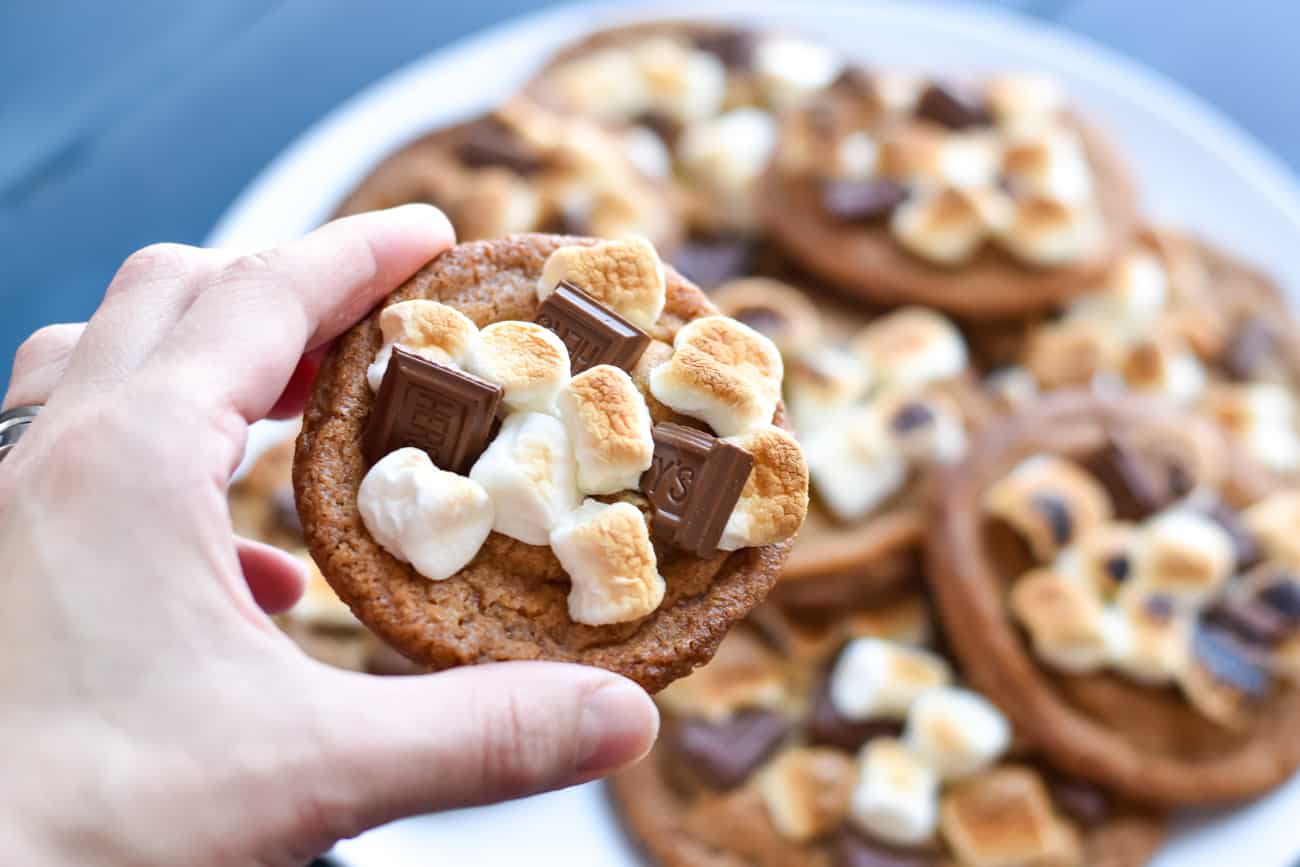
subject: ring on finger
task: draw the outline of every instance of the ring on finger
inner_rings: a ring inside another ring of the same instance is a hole
[[[8,453],[13,450],[41,409],[38,405],[27,405],[15,407],[0,414],[0,461],[4,460]]]

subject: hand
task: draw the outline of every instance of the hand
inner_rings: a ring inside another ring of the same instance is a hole
[[[287,865],[298,867],[336,841],[399,816],[509,798],[589,780],[640,758],[654,739],[658,719],[649,698],[630,682],[602,670],[549,663],[497,664],[409,678],[382,679],[330,669],[307,658],[276,630],[267,613],[285,609],[301,594],[303,576],[293,558],[233,536],[225,499],[229,477],[243,455],[248,424],[265,416],[297,413],[318,352],[453,240],[446,218],[428,206],[411,206],[337,221],[296,242],[254,256],[165,244],[146,248],[125,261],[89,324],[43,328],[19,349],[5,406],[46,403],[35,424],[0,467],[0,562],[5,563],[0,610],[0,850],[12,864]]]

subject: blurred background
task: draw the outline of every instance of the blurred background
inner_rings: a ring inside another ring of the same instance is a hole
[[[200,242],[233,199],[271,159],[312,123],[360,89],[406,62],[501,20],[556,4],[542,0],[480,0],[474,3],[403,0],[222,0],[205,4],[136,0],[126,3],[75,4],[64,0],[2,0],[0,9],[0,381],[7,381],[13,351],[25,335],[46,322],[86,319],[120,261],[133,250],[154,241]],[[1058,24],[1164,73],[1199,94],[1247,129],[1294,169],[1300,169],[1300,120],[1289,85],[1300,70],[1293,39],[1300,30],[1300,3],[1284,0],[984,0],[986,4]]]

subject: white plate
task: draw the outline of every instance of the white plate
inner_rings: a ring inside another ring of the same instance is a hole
[[[1222,116],[1162,78],[1092,44],[996,9],[910,3],[785,2],[761,4],[753,0],[711,2],[708,17],[797,30],[822,38],[864,61],[954,73],[1001,69],[1042,69],[1064,80],[1076,100],[1109,131],[1135,165],[1151,213],[1159,220],[1190,228],[1263,265],[1290,289],[1300,285],[1300,196],[1289,173]],[[266,168],[223,216],[208,243],[251,250],[294,237],[318,224],[371,164],[398,144],[432,127],[481,110],[510,93],[551,50],[595,26],[643,17],[699,15],[700,0],[652,4],[585,4],[561,7],[495,28],[397,71],[333,111]],[[407,820],[338,845],[336,855],[351,867],[422,867],[426,865],[635,865],[639,861],[620,835],[598,786],[588,786],[510,804]],[[1217,867],[1224,864],[1283,867],[1300,857],[1294,816],[1300,815],[1300,783],[1296,782],[1231,814],[1186,816],[1157,861],[1161,867]],[[254,450],[283,435],[283,428],[257,428],[252,440]]]

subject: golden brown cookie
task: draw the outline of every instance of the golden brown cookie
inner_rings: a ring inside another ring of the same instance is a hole
[[[358,491],[371,468],[361,446],[376,401],[366,374],[382,345],[379,310],[340,340],[324,364],[306,412],[295,463],[295,488],[309,546],[329,581],[362,621],[410,658],[436,668],[506,659],[550,659],[592,664],[625,674],[653,692],[707,660],[728,628],[765,597],[789,551],[786,541],[700,557],[672,546],[659,528],[651,531],[653,550],[642,551],[623,530],[610,525],[611,539],[628,539],[629,548],[573,542],[579,556],[653,558],[663,579],[662,600],[646,617],[591,626],[575,620],[570,578],[552,548],[492,532],[465,567],[444,580],[428,580],[372,539],[358,507]],[[553,252],[582,245],[597,255],[593,240],[526,234],[489,242],[462,244],[430,263],[387,299],[388,307],[417,298],[440,302],[457,310],[486,334],[491,323],[532,322],[538,311],[538,282]],[[733,331],[705,318],[717,312],[701,292],[667,268],[663,312],[645,326],[653,340],[630,376],[641,394],[696,394],[682,372],[713,370],[712,351],[742,349],[742,344],[700,344],[706,324],[715,339]],[[755,335],[743,339],[748,367],[720,368],[709,386],[752,409],[755,402],[779,397],[746,381],[757,365]],[[590,499],[574,516],[593,510],[625,522],[627,503],[649,518],[651,505],[639,492],[626,490],[615,496]],[[685,422],[698,431],[704,426],[649,398],[647,402],[653,422]],[[749,532],[759,534],[776,526],[764,524],[762,508],[752,508]],[[496,515],[511,520],[523,509],[502,501]],[[518,431],[517,419],[529,414],[517,412],[507,417],[501,431]],[[739,499],[736,512],[754,505],[748,486]],[[542,426],[558,424],[551,416],[532,412]],[[682,331],[676,354],[668,343]],[[696,333],[686,339],[688,322]],[[777,406],[776,424],[785,417]],[[609,501],[618,507],[600,512]]]
[[[941,84],[852,69],[784,122],[778,150],[756,194],[763,228],[805,267],[853,296],[884,304],[922,304],[974,319],[1003,318],[1046,310],[1098,281],[1128,242],[1137,221],[1136,195],[1123,161],[1097,131],[1063,107],[1058,96],[1039,95],[1054,86],[989,81],[978,98]]]
[[[1292,553],[1279,528],[1300,526],[1291,495],[1261,488],[1214,425],[1156,402],[1063,393],[983,433],[967,458],[939,477],[927,548],[928,567],[947,635],[971,682],[1003,707],[1023,733],[1054,765],[1142,800],[1166,805],[1216,802],[1255,795],[1283,782],[1300,762],[1300,742],[1293,736],[1300,714],[1293,664],[1300,610]]]
[[[946,701],[979,705],[980,700],[944,686],[922,688],[902,706],[854,720],[845,716],[835,693],[851,658],[882,650],[898,661],[890,674],[876,668],[876,676],[916,680],[929,665],[949,679],[922,597],[912,591],[867,607],[798,614],[766,604],[725,640],[713,662],[658,696],[664,723],[660,740],[646,760],[613,778],[608,788],[626,830],[653,863],[667,867],[911,867],[1041,863],[1133,867],[1146,863],[1164,836],[1163,818],[1049,769],[1019,743],[1006,744],[964,777],[919,782],[926,795],[913,801],[905,792],[930,772],[915,769],[913,744],[925,742],[910,731],[945,715],[934,710]],[[883,757],[895,759],[894,790],[872,766]],[[873,676],[869,667],[855,673],[864,684]],[[934,810],[917,818],[917,802]]]

